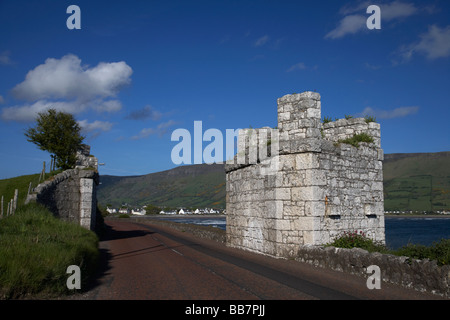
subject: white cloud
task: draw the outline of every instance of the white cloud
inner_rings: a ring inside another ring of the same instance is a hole
[[[0,104],[3,104],[5,101],[2,95],[0,95]]]
[[[113,125],[113,123],[106,121],[101,121],[97,120],[93,122],[88,122],[88,120],[80,120],[82,121],[78,121],[78,123],[82,129],[82,133],[85,135],[89,134],[90,138],[92,139],[101,134],[99,133],[110,131]]]
[[[366,13],[367,7],[373,4],[369,1],[365,1],[355,6],[345,6],[340,10],[340,14],[344,15],[337,27],[328,33],[325,38],[337,39],[350,34],[353,34],[367,30],[366,23],[367,19],[370,15]],[[384,22],[388,22],[396,19],[409,17],[421,11],[414,4],[400,1],[394,1],[394,2],[383,4],[376,4],[380,7],[381,13],[382,27]]]
[[[169,121],[161,123],[155,128],[145,128],[141,130],[139,134],[131,137],[131,140],[137,140],[149,137],[151,135],[157,135],[161,136],[165,134],[167,132],[168,128],[176,124],[176,121],[172,120],[169,120]]]
[[[268,35],[265,35],[259,38],[255,41],[254,46],[258,47],[261,46],[262,46],[268,42],[270,38]]]
[[[354,34],[365,29],[366,27],[366,17],[359,15],[348,15],[341,20],[338,27],[328,33],[324,38],[328,38],[335,39],[340,38],[348,34]]]
[[[301,62],[293,65],[289,68],[288,68],[286,72],[291,72],[297,70],[302,70],[306,69],[306,67],[304,63]]]
[[[390,21],[394,19],[412,16],[413,15],[419,12],[419,10],[415,5],[411,3],[407,3],[398,1],[395,1],[389,4],[384,4],[380,5],[382,20]]]
[[[80,120],[82,121],[78,121],[78,123],[82,129],[82,130],[86,132],[101,131],[105,132],[111,130],[111,129],[113,125],[111,122],[105,121],[101,121],[97,120],[93,122],[89,123],[88,120]]]
[[[74,114],[85,108],[82,104],[81,106],[73,102],[53,102],[45,100],[40,100],[32,104],[28,104],[9,107],[3,108],[1,116],[2,119],[8,121],[12,121],[31,122],[35,120],[38,113],[43,112],[51,108],[55,109],[55,110]]]
[[[400,47],[399,52],[404,61],[410,60],[416,53],[424,55],[428,59],[433,60],[433,59],[449,57],[450,55],[450,25],[440,29],[437,25],[433,25],[429,27],[428,32],[419,35],[420,41],[407,45]]]
[[[99,99],[83,103],[79,101],[57,101],[39,100],[34,103],[30,104],[19,105],[3,108],[0,116],[3,120],[7,121],[30,122],[34,121],[39,113],[47,110],[51,108],[63,112],[69,113],[74,115],[79,114],[89,109],[91,109],[100,112],[114,112],[121,109],[121,103],[117,100],[102,100]]]
[[[418,112],[419,108],[418,106],[409,106],[407,107],[402,107],[396,108],[392,110],[386,110],[374,109],[370,107],[366,107],[359,115],[360,116],[373,116],[378,119],[390,119],[404,117]]]
[[[340,14],[345,16],[346,15],[352,14],[356,12],[365,12],[366,8],[371,5],[370,1],[364,1],[356,4],[353,3],[351,4],[344,5],[339,11]]]
[[[81,61],[77,56],[69,54],[59,59],[50,58],[46,59],[45,63],[40,65],[28,72],[24,81],[13,88],[12,92],[16,98],[31,101],[43,99],[71,99],[76,98],[82,100],[89,100],[98,97],[114,97],[122,87],[130,83],[130,77],[132,73],[132,69],[125,62],[103,63],[99,63],[95,68],[89,68],[81,66]]]
[[[121,89],[131,82],[132,69],[124,62],[100,63],[94,67],[83,66],[80,59],[74,55],[70,54],[64,56],[60,59],[48,58],[45,63],[38,66],[28,72],[24,81],[15,86],[12,90],[13,95],[18,99],[28,101],[26,104],[3,108],[1,115],[2,120],[23,121],[33,121],[38,113],[51,108],[61,111],[77,114],[90,109],[99,112],[116,112],[122,109],[122,103],[115,98]]]
[[[91,108],[99,112],[108,112],[110,113],[120,111],[122,108],[122,103],[118,100],[103,100],[99,99],[101,100],[95,100],[91,103],[89,105],[93,107]]]

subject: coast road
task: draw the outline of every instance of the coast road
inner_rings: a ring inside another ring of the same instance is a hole
[[[78,297],[79,299],[96,300],[248,300],[260,299],[281,300],[294,300],[401,299],[438,299],[439,297],[410,290],[382,282],[381,289],[367,289],[366,278],[349,275],[345,273],[318,268],[292,260],[278,259],[227,247],[223,244],[211,240],[203,239],[160,225],[148,223],[139,223],[123,220],[105,220],[108,230],[99,244],[103,254],[103,262],[98,275],[90,289]]]

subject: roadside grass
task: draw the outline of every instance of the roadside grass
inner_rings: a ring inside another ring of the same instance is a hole
[[[365,234],[361,232],[344,232],[344,233],[325,246],[332,246],[340,248],[360,248],[368,251],[369,252],[377,252],[387,254],[391,254],[399,256],[406,256],[415,259],[423,260],[424,259],[435,260],[439,266],[450,264],[450,239],[443,239],[428,246],[417,244],[409,244],[398,249],[394,250],[390,249],[383,244],[375,241],[365,236]]]
[[[438,265],[450,265],[450,239],[441,239],[440,241],[434,242],[431,246],[427,246],[416,244],[409,244],[398,249],[393,252],[397,255],[406,256],[416,259],[423,259],[436,260]]]
[[[14,215],[4,218],[0,220],[0,299],[42,298],[53,298],[73,292],[67,288],[66,281],[71,274],[66,274],[67,267],[71,265],[79,265],[81,272],[81,288],[86,285],[90,276],[95,270],[99,256],[98,245],[98,238],[96,234],[74,223],[66,222],[56,218],[44,207],[36,203],[20,206]]]

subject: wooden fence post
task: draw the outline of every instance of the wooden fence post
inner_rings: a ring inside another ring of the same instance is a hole
[[[14,214],[17,208],[18,196],[18,189],[15,189],[14,197],[13,202],[13,209],[12,213]]]
[[[38,183],[42,182],[41,181],[41,177],[44,181],[45,179],[45,160],[43,163],[43,168],[40,174],[39,181]]]

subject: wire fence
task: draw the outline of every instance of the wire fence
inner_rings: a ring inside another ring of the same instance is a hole
[[[0,219],[14,214],[17,209],[18,205],[18,198],[19,190],[15,189],[13,198],[6,202],[4,195],[1,196],[0,211]],[[43,181],[45,181],[46,177],[46,163],[44,160],[42,171],[41,170],[37,184],[38,185]],[[33,183],[34,182],[30,181],[28,188],[26,199],[33,190]],[[50,166],[50,170],[54,169],[54,160],[52,159]],[[36,183],[36,180],[33,181]]]
[[[6,207],[6,211],[4,211],[4,197],[2,194],[1,199],[1,211],[0,218],[6,217],[14,214],[17,208],[18,198],[18,189],[15,189],[14,196],[13,198],[8,201]]]

